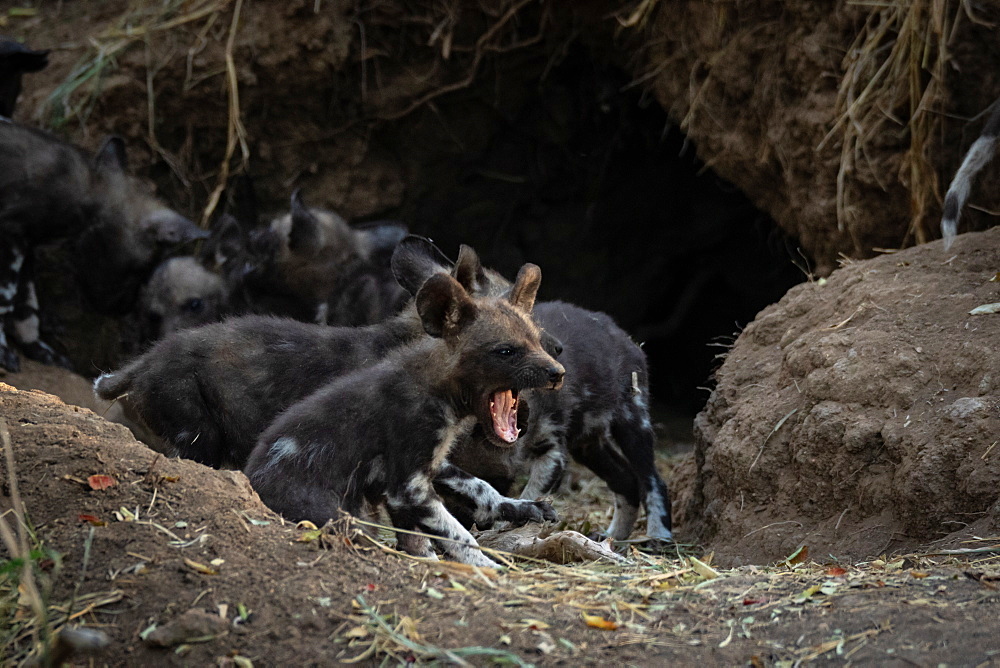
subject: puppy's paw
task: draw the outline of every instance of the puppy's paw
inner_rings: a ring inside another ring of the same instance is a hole
[[[18,373],[20,370],[20,362],[16,353],[10,348],[4,345],[0,345],[0,366],[12,373]]]
[[[534,501],[510,499],[500,504],[499,509],[500,519],[510,522],[513,526],[521,526],[529,522],[542,522],[558,520],[558,515],[550,504],[545,501]]]
[[[49,345],[41,341],[37,341],[22,345],[22,349],[26,357],[40,363],[52,366],[59,366],[71,370],[73,369],[72,364],[68,358],[58,353]]]

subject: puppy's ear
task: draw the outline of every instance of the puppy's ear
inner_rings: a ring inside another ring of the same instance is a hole
[[[486,282],[485,273],[480,258],[474,249],[462,243],[459,250],[458,258],[451,272],[453,277],[471,294],[482,294]]]
[[[427,238],[415,235],[407,235],[396,246],[391,259],[391,266],[393,274],[398,283],[411,295],[416,295],[425,281],[433,275],[439,273],[446,274],[452,269],[453,263]]]
[[[559,339],[543,329],[541,332],[541,345],[543,349],[547,353],[552,357],[556,359],[563,353],[563,344]]]
[[[245,255],[247,246],[247,236],[237,219],[228,213],[223,213],[212,226],[208,240],[201,248],[199,255],[201,261],[218,268],[230,265],[235,259]]]
[[[449,275],[438,273],[428,278],[418,292],[415,299],[418,312],[425,330],[432,337],[448,339],[458,335],[474,320],[477,314],[477,308],[462,286]]]
[[[314,253],[319,250],[322,242],[321,226],[319,220],[305,204],[301,194],[301,189],[296,189],[291,195],[291,227],[289,233],[288,246],[291,251],[298,253]]]
[[[526,263],[519,271],[509,297],[509,301],[515,306],[528,313],[532,310],[538,290],[540,286],[541,276],[540,268],[536,265],[531,263]]]
[[[127,159],[124,139],[117,136],[110,136],[105,139],[95,155],[93,161],[94,167],[99,170],[104,170],[118,172],[124,172],[127,168]]]

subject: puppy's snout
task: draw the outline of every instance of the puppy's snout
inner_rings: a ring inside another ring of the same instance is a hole
[[[565,373],[565,369],[560,363],[555,363],[554,365],[550,366],[547,372],[549,381],[552,389],[558,389],[561,387]]]

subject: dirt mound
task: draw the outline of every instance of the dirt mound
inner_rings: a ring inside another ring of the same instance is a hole
[[[938,242],[868,261],[849,264],[824,281],[794,287],[779,303],[765,309],[741,334],[717,373],[718,387],[696,422],[698,479],[683,502],[682,526],[700,529],[701,539],[735,561],[765,561],[787,555],[801,545],[842,556],[861,557],[941,538],[978,520],[981,531],[989,531],[1000,518],[1000,450],[994,450],[1000,431],[1000,314],[970,315],[971,309],[1000,301],[1000,227],[961,236],[950,254]]]
[[[425,663],[530,665],[741,665],[784,665],[820,657],[835,661],[844,652],[863,665],[888,662],[981,664],[995,648],[995,634],[989,625],[969,625],[968,618],[996,616],[997,561],[958,562],[917,555],[856,566],[803,563],[723,571],[680,555],[652,556],[629,551],[630,565],[596,563],[575,567],[522,563],[503,573],[476,573],[458,564],[418,562],[384,553],[384,549],[289,526],[263,507],[240,472],[212,470],[190,461],[164,458],[134,441],[125,429],[38,391],[18,391],[0,382],[0,412],[9,427],[20,492],[27,509],[38,574],[52,621],[61,627],[64,619],[106,632],[111,644],[92,658],[97,665],[327,665],[351,659],[363,665]],[[18,666],[31,645],[31,610],[7,575],[0,576],[0,631],[13,640],[0,648],[0,663]],[[580,511],[586,492],[555,499],[561,515]],[[1,466],[0,508],[10,522],[11,491],[5,466]],[[108,476],[115,484],[101,483],[90,476]]]

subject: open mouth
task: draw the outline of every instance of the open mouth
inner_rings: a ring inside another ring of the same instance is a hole
[[[518,426],[517,414],[519,405],[517,391],[508,389],[494,392],[488,396],[488,408],[492,424],[492,434],[504,444],[513,444],[517,440],[520,433]]]

